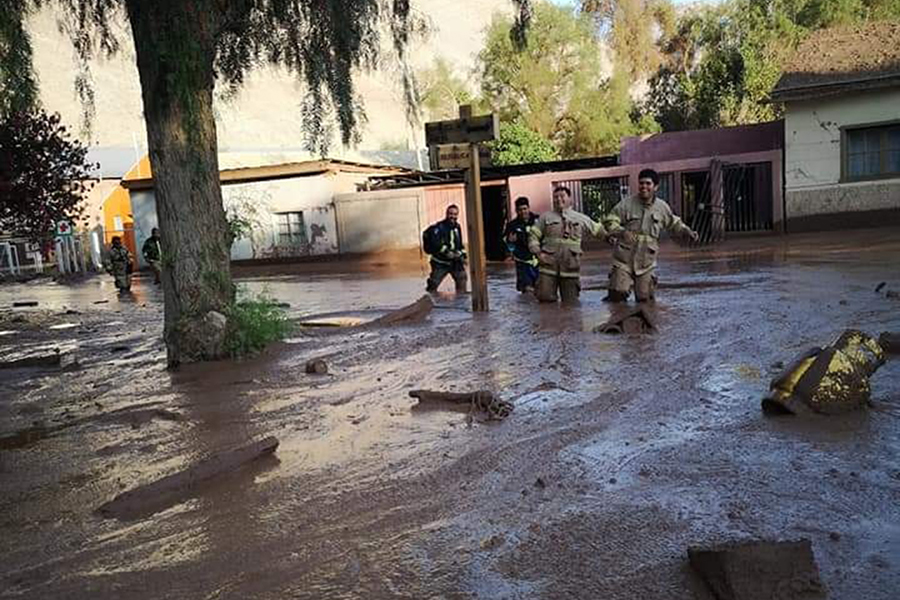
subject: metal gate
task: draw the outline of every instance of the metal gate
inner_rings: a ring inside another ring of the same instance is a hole
[[[619,201],[628,196],[629,190],[629,180],[628,175],[617,177],[562,181],[554,182],[554,186],[560,186],[568,188],[572,194],[574,208],[598,221],[604,218],[615,206]]]
[[[734,232],[764,231],[773,229],[771,169],[771,163],[757,163],[753,164],[723,165],[723,195],[726,231]]]

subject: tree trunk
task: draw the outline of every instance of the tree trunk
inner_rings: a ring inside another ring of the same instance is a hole
[[[230,248],[227,223],[222,201],[217,154],[217,141],[213,105],[216,16],[211,3],[205,0],[126,0],[137,55],[158,217],[162,240],[163,289],[165,304],[165,339],[169,367],[183,362],[214,359],[222,356],[225,331],[220,319],[207,317],[212,310],[226,315],[234,294],[230,270]]]

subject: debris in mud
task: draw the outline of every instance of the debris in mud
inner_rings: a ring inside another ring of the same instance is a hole
[[[470,414],[476,411],[485,412],[490,420],[498,420],[506,418],[512,411],[514,406],[511,402],[502,400],[489,391],[482,390],[468,393],[443,392],[423,390],[413,390],[409,392],[409,396],[418,399],[420,403],[431,402],[441,402],[459,404],[468,404],[470,408]]]
[[[235,449],[214,455],[182,471],[165,477],[149,484],[124,492],[98,508],[98,512],[105,517],[129,520],[152,514],[174,504],[195,492],[198,484],[238,469],[251,462],[274,453],[279,443],[275,437],[268,437],[260,441]]]
[[[11,450],[23,448],[35,443],[47,437],[65,426],[47,427],[38,421],[33,426],[16,432],[12,434],[0,437],[0,450]]]
[[[414,303],[388,313],[372,321],[367,325],[378,326],[413,323],[418,323],[425,319],[435,306],[431,296],[426,294]]]
[[[877,340],[859,331],[847,330],[833,343],[823,348],[812,348],[798,357],[777,377],[770,383],[770,393],[761,401],[764,412],[772,414],[807,414],[811,412],[826,414],[842,413],[860,408],[868,402],[870,395],[869,377],[885,362],[884,350]]]
[[[328,366],[326,362],[322,359],[312,359],[307,361],[305,365],[305,372],[308,374],[312,374],[323,375],[328,373]]]
[[[886,286],[886,282],[880,282],[877,286],[876,285],[875,292],[878,293]]]
[[[885,293],[886,298],[893,299],[900,299],[900,292],[892,290],[890,290]]]
[[[688,549],[688,557],[692,568],[704,581],[717,600],[756,600],[760,599],[797,600],[824,600],[826,596],[809,540],[804,539],[797,541],[782,542],[762,541],[727,544],[710,548],[694,547]]]
[[[311,328],[355,328],[376,327],[417,323],[423,321],[434,308],[434,303],[429,295],[423,295],[419,300],[407,306],[388,312],[377,318],[369,320],[356,316],[324,316],[308,318],[299,322],[300,327]]]
[[[896,354],[900,353],[900,333],[896,332],[882,332],[878,341],[881,346],[886,353]]]
[[[94,301],[93,304],[97,305],[101,304],[105,304],[109,303],[109,299],[106,299],[102,300]]]
[[[594,330],[595,333],[619,334],[629,334],[652,333],[656,331],[656,321],[654,312],[646,306],[640,306],[628,309],[614,309],[613,313],[608,321],[598,326]]]
[[[24,307],[35,307],[39,305],[38,301],[14,301],[11,306],[15,308]]]
[[[64,366],[64,356],[57,348],[52,354],[28,356],[23,358],[6,360],[0,361],[0,369],[40,368],[59,368]]]
[[[495,534],[485,538],[481,541],[480,546],[481,550],[489,551],[500,547],[506,542],[506,538],[501,534]]]
[[[546,487],[546,483],[542,477],[538,477],[533,486],[539,489],[545,489]]]

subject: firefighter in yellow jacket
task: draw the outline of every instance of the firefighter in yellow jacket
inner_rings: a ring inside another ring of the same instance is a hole
[[[586,215],[571,209],[572,200],[570,191],[564,187],[557,187],[553,192],[553,209],[541,215],[532,227],[529,242],[529,248],[539,261],[538,267],[539,273],[536,291],[537,299],[542,302],[555,302],[557,298],[557,289],[563,302],[571,302],[577,300],[580,292],[580,268],[582,249],[582,239],[587,233],[603,239],[606,234],[603,226]]]
[[[661,231],[666,230],[674,234],[687,235],[696,241],[699,235],[674,214],[668,204],[656,196],[659,180],[659,174],[650,168],[640,171],[638,182],[638,195],[619,202],[603,222],[614,245],[612,270],[609,277],[608,300],[615,302],[626,301],[633,287],[637,302],[644,302],[653,299],[657,280],[655,272]]]

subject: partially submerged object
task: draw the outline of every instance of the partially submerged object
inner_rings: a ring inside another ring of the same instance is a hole
[[[421,322],[428,316],[434,307],[434,303],[430,295],[426,294],[419,298],[416,302],[396,310],[390,312],[372,321],[369,325],[378,326],[413,323]]]
[[[879,343],[885,352],[889,354],[900,354],[900,332],[883,332],[879,338]]]
[[[277,438],[271,436],[259,441],[224,452],[215,454],[181,471],[122,493],[98,508],[98,512],[104,517],[130,520],[147,516],[181,501],[196,492],[197,485],[236,470],[252,462],[273,454],[279,445]]]
[[[416,302],[386,313],[379,317],[371,320],[357,316],[341,316],[317,317],[306,319],[300,322],[300,327],[350,327],[387,326],[422,322],[430,313],[434,307],[434,303],[431,297],[426,294],[419,298]]]
[[[655,314],[646,304],[632,308],[618,308],[614,310],[609,320],[593,329],[595,333],[619,334],[629,334],[652,333],[656,331],[656,323]]]
[[[447,402],[457,404],[468,405],[471,413],[478,411],[486,413],[489,419],[496,420],[503,419],[511,413],[514,407],[513,403],[501,399],[489,391],[483,390],[463,393],[422,390],[413,390],[409,392],[409,396],[418,399],[420,403],[433,402]]]
[[[866,405],[870,397],[869,377],[885,362],[884,350],[877,340],[858,330],[846,330],[831,344],[822,348],[812,348],[798,357],[770,384],[770,394],[761,401],[763,410],[770,413],[806,414],[810,413],[835,414],[858,409]]]
[[[805,539],[797,541],[757,541],[726,544],[708,548],[692,547],[687,551],[691,567],[701,577],[717,600],[758,600],[762,599],[793,600],[825,600],[826,594],[815,561],[810,541]]]

